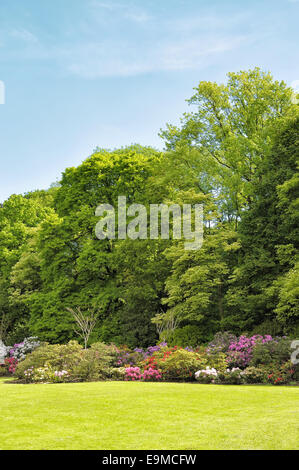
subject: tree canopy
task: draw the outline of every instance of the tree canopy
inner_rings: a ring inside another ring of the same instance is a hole
[[[132,346],[149,346],[160,337],[183,337],[185,343],[196,334],[199,342],[207,342],[218,330],[229,330],[235,333],[286,333],[295,335],[299,324],[298,250],[299,205],[298,106],[292,101],[292,90],[282,82],[275,81],[270,74],[256,69],[228,74],[227,84],[200,82],[189,101],[192,111],[183,116],[180,127],[169,124],[161,133],[166,145],[163,152],[139,145],[113,150],[98,149],[79,166],[65,169],[59,184],[46,191],[36,191],[23,195],[13,195],[0,206],[0,333],[7,342],[17,341],[30,334],[52,343],[65,342],[75,337],[76,322],[70,311],[98,311],[97,322],[90,335],[91,341],[99,340]],[[131,203],[142,204],[149,210],[150,204],[204,204],[204,240],[201,249],[193,251],[185,250],[183,241],[173,237],[173,221],[170,221],[170,239],[98,239],[95,232],[97,222],[96,209],[100,204],[109,204],[117,209],[118,196],[126,196],[127,208]]]

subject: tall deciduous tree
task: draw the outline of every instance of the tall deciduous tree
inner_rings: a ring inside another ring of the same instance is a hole
[[[297,167],[299,159],[298,149],[299,119],[293,122],[285,124],[285,128],[277,135],[276,142],[270,154],[266,156],[256,172],[253,182],[253,190],[251,208],[243,213],[239,229],[242,247],[239,253],[239,260],[231,280],[231,288],[228,294],[227,299],[232,307],[230,315],[226,318],[227,326],[237,323],[244,329],[249,329],[256,325],[263,323],[267,319],[272,321],[276,318],[275,311],[278,312],[278,320],[281,321],[289,316],[298,321],[298,313],[296,314],[295,298],[288,303],[286,291],[287,287],[293,285],[298,272],[295,267],[299,246],[298,217],[298,178]],[[282,291],[278,288],[281,284]],[[292,295],[295,296],[295,288]]]
[[[196,109],[183,115],[181,128],[169,124],[165,130],[160,133],[165,140],[167,149],[173,150],[184,158],[185,148],[197,150],[197,158],[201,168],[201,178],[209,177],[209,181],[215,191],[222,196],[222,208],[228,217],[234,216],[236,222],[240,219],[243,208],[249,206],[252,199],[254,175],[271,148],[274,133],[279,121],[287,114],[295,113],[296,106],[291,102],[292,90],[283,82],[274,81],[270,73],[263,72],[258,68],[251,70],[228,74],[228,81],[226,85],[221,85],[211,82],[200,82],[193,95],[187,102]]]

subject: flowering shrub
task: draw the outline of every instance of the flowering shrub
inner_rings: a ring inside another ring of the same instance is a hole
[[[155,367],[161,370],[163,374],[163,378],[167,380],[190,380],[194,377],[194,373],[198,370],[199,367],[203,367],[207,365],[206,360],[198,353],[190,351],[180,348],[175,347],[168,349],[162,350],[158,353],[155,353],[153,357],[156,359],[156,363]]]
[[[31,367],[35,368],[42,368],[47,364],[55,370],[72,370],[79,361],[80,363],[81,355],[83,348],[75,341],[71,341],[67,344],[63,345],[50,345],[46,343],[41,345],[31,353],[27,355],[25,359],[18,363],[15,373],[16,377],[23,380],[24,378],[24,372]]]
[[[15,344],[13,347],[9,349],[9,356],[18,360],[18,362],[25,359],[26,355],[30,353],[40,346],[40,343],[37,337],[28,337],[30,338],[25,338],[23,342]]]
[[[249,383],[262,383],[267,382],[275,384],[288,383],[292,380],[296,380],[296,367],[289,363],[290,353],[290,340],[286,338],[273,338],[269,335],[255,335],[251,337],[241,336],[237,338],[229,333],[218,333],[208,347],[202,346],[194,348],[188,347],[168,346],[165,342],[145,349],[141,348],[130,349],[125,346],[117,347],[113,344],[107,345],[100,342],[92,344],[88,349],[84,349],[75,340],[63,345],[50,345],[46,343],[41,344],[28,354],[29,347],[36,347],[35,338],[30,338],[10,349],[12,355],[7,358],[1,371],[15,375],[18,379],[28,382],[52,383],[64,381],[86,381],[109,380],[144,381],[189,381],[195,379],[202,383],[232,384]],[[27,356],[23,359],[17,359],[25,356],[25,351]]]
[[[195,374],[195,379],[201,383],[215,383],[215,379],[217,378],[218,374],[217,370],[214,368],[210,368],[208,365],[205,369],[197,371]]]
[[[62,370],[64,371],[55,371],[54,374],[56,378],[57,376],[57,380],[62,380],[68,376],[69,376],[69,375],[68,371]]]
[[[145,357],[145,353],[142,348],[137,348],[133,351],[132,351],[128,348],[126,346],[122,346],[124,347],[118,348],[118,352],[115,365],[118,367],[125,367],[134,366],[138,364],[143,361]]]
[[[246,368],[249,364],[252,358],[253,354],[253,350],[254,346],[258,343],[262,343],[263,344],[274,340],[270,335],[265,335],[264,337],[260,335],[255,335],[249,338],[245,336],[240,336],[238,340],[233,342],[229,345],[228,358],[227,356],[228,364],[232,366]]]
[[[18,360],[16,358],[12,357],[5,359],[5,365],[7,369],[10,374],[14,374],[18,363]]]
[[[119,353],[116,365],[121,366],[125,365],[130,366],[138,365],[142,362],[148,358],[152,357],[156,352],[160,351],[168,346],[166,342],[162,342],[155,346],[150,346],[146,349],[140,348],[135,348],[134,351],[130,351],[130,349],[125,346],[119,348]]]
[[[141,372],[139,367],[127,367],[125,371],[125,381],[136,381],[141,380],[142,376]]]
[[[161,371],[154,369],[148,368],[150,369],[145,370],[142,375],[142,379],[145,381],[158,381],[162,379],[162,375]]]
[[[65,370],[59,371],[54,370],[53,368],[48,365],[43,366],[45,367],[35,369],[32,367],[28,369],[24,372],[25,382],[44,383],[59,383],[67,381],[69,377],[69,372]]]
[[[226,357],[223,353],[207,354],[204,352],[193,351],[192,348],[179,348],[176,346],[172,348],[166,347],[162,348],[144,361],[144,369],[158,369],[162,371],[164,380],[189,380],[193,378],[195,373],[199,367],[205,368],[207,365],[220,371],[224,371],[227,367]]]
[[[227,368],[227,363],[226,356],[224,353],[220,352],[216,353],[217,352],[211,353],[206,354],[202,355],[202,360],[205,359],[208,364],[213,368],[214,368],[219,372],[224,372]]]
[[[157,369],[158,367],[158,361],[162,358],[154,357],[156,356],[152,356],[148,358],[143,362],[143,366],[145,370],[150,369]]]
[[[292,379],[294,375],[295,370],[293,364],[289,361],[284,364],[278,368],[274,367],[273,368],[267,376],[267,380],[268,382],[273,384],[274,385],[281,385],[289,383]]]

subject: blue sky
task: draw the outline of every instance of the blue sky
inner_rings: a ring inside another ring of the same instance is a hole
[[[259,66],[272,72],[275,78],[284,80],[289,84],[299,79],[298,42],[298,24],[299,0],[252,0],[248,1],[226,0],[115,0],[0,0],[0,80],[5,83],[6,101],[0,108],[0,171],[1,177],[0,202],[12,194],[47,187],[59,178],[65,167],[77,165],[90,154],[96,146],[114,148],[135,143],[162,148],[163,143],[158,136],[159,129],[167,122],[176,123],[187,108],[185,100],[192,95],[192,89],[200,80],[225,81],[226,73]]]

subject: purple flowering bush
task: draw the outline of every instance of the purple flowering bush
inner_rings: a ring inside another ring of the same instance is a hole
[[[8,348],[9,357],[12,358],[16,359],[18,362],[25,359],[26,355],[30,353],[36,349],[40,346],[40,343],[37,337],[28,337],[30,338],[25,338],[23,342],[15,344],[12,348]]]
[[[227,359],[228,365],[235,367],[246,368],[250,363],[252,359],[253,355],[253,349],[255,345],[259,343],[264,344],[273,341],[272,336],[268,335],[263,336],[259,335],[255,335],[251,337],[247,337],[243,335],[236,341],[231,342],[228,349]]]
[[[125,346],[119,347],[119,352],[116,363],[117,367],[130,366],[137,366],[141,365],[143,361],[152,356],[157,352],[168,346],[166,342],[162,342],[154,346],[150,346],[146,349],[142,348],[136,348],[132,351]]]

